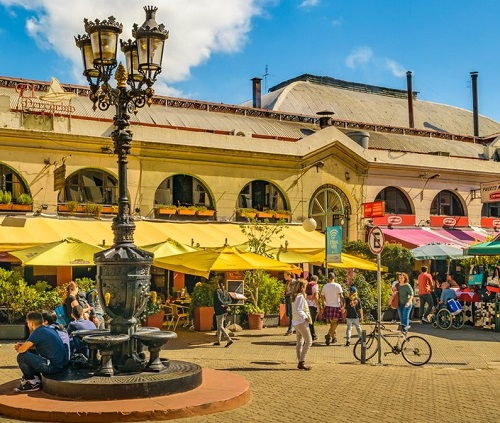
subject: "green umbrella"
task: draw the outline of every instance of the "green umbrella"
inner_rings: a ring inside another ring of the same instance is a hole
[[[497,238],[491,241],[485,242],[478,244],[470,246],[465,252],[466,254],[473,255],[500,255],[500,235]]]
[[[435,243],[429,243],[431,244],[424,245],[411,250],[413,257],[418,260],[444,260],[451,259],[464,258],[464,254],[462,250],[445,244]]]

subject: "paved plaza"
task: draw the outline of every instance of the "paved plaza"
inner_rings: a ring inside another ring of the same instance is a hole
[[[361,365],[354,361],[351,348],[338,344],[327,347],[322,343],[314,344],[307,360],[314,366],[311,372],[295,370],[294,336],[284,337],[284,328],[268,328],[261,331],[245,331],[238,333],[238,340],[229,348],[211,346],[214,333],[199,333],[179,329],[179,338],[170,344],[162,355],[169,358],[193,361],[203,366],[238,372],[250,381],[252,389],[252,401],[245,406],[235,410],[211,415],[170,421],[189,423],[202,422],[275,422],[308,421],[337,422],[475,422],[488,423],[500,422],[500,333],[465,328],[458,331],[445,331],[426,326],[414,325],[411,332],[422,334],[432,344],[433,354],[431,362],[420,369],[409,365],[399,356],[388,355],[384,360],[385,366]],[[12,343],[3,343],[0,347],[0,384],[19,377]],[[326,326],[318,326],[320,341],[326,332]],[[15,420],[0,417],[0,422],[20,422]],[[342,334],[345,326],[339,328]]]

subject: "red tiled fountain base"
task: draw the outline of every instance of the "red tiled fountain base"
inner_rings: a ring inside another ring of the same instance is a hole
[[[12,390],[17,386],[18,380],[0,385],[0,415],[26,420],[50,422],[100,423],[123,422],[153,420],[163,420],[209,414],[233,409],[243,405],[249,401],[251,397],[249,383],[245,378],[232,372],[209,369],[203,369],[203,382],[199,387],[187,392],[176,394],[148,398],[106,401],[71,401],[46,394],[43,391],[17,394]]]

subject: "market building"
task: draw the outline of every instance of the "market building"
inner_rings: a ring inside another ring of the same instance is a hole
[[[134,141],[129,161],[129,193],[132,211],[138,219],[162,222],[242,222],[248,214],[273,220],[284,217],[291,222],[298,223],[311,216],[317,220],[319,231],[327,225],[343,225],[345,240],[364,239],[366,222],[361,213],[362,203],[381,200],[386,202],[386,215],[372,222],[383,226],[387,238],[411,246],[442,240],[463,246],[475,240],[484,240],[490,232],[500,229],[500,203],[482,204],[478,194],[481,183],[499,180],[500,124],[484,116],[478,116],[480,135],[474,136],[473,113],[459,108],[419,100],[413,92],[413,127],[409,127],[408,97],[404,91],[336,80],[332,78],[303,75],[278,85],[261,97],[259,79],[253,79],[253,103],[238,106],[156,96],[151,107],[142,108],[131,118]],[[113,128],[112,111],[93,111],[87,87],[0,77],[0,189],[11,193],[12,201],[3,198],[0,211],[3,216],[36,216],[106,220],[116,212],[117,194],[116,161],[109,136]],[[5,251],[15,243],[18,249],[31,242],[27,233],[21,240],[1,239],[0,249]],[[191,234],[192,243],[199,244],[195,234]]]

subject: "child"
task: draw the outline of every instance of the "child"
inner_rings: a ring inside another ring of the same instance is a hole
[[[361,337],[361,331],[360,320],[363,321],[363,312],[360,299],[359,299],[356,287],[352,285],[349,289],[349,297],[346,303],[346,321],[347,325],[346,330],[346,342],[345,346],[349,346],[351,337],[352,328],[353,324],[356,328],[359,337]]]

